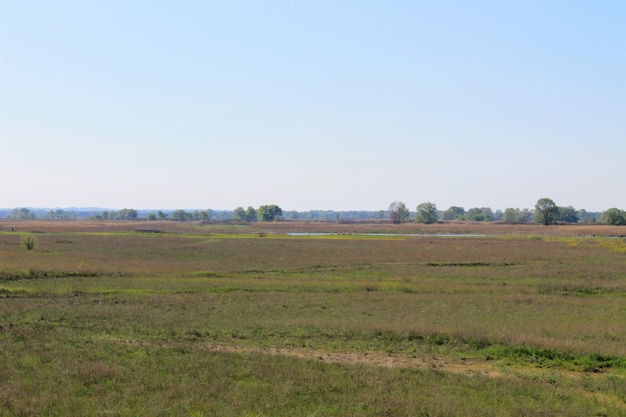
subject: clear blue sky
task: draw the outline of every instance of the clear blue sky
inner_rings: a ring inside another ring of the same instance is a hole
[[[625,174],[626,148],[626,1],[317,1],[42,1],[0,0],[0,207],[65,207],[229,209],[275,203],[285,210],[375,210],[387,208],[394,199],[404,201],[410,208],[429,200],[442,209],[450,207],[532,208],[539,197],[550,197],[558,204],[599,211],[612,207],[626,208]]]

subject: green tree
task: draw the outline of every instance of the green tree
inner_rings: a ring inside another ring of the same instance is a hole
[[[601,215],[601,213],[595,212],[589,212],[584,209],[580,209],[579,211],[578,209],[578,216],[580,220],[581,221],[587,223],[594,223],[598,221],[600,221]]]
[[[149,221],[153,221],[157,220],[157,216],[153,213],[149,213],[147,216],[147,220]]]
[[[481,221],[493,221],[494,215],[492,209],[488,207],[483,207],[481,208],[475,207],[468,210],[465,216],[467,220],[476,221],[480,222]]]
[[[51,210],[46,214],[46,218],[51,219],[69,219],[69,213],[68,213],[61,209],[57,209],[55,210]]]
[[[457,220],[462,219],[465,214],[465,211],[463,207],[462,207],[453,206],[443,212],[442,215],[443,220]]]
[[[559,208],[553,200],[549,198],[542,198],[537,201],[535,208],[534,218],[539,223],[547,226],[548,225],[555,224],[558,218],[559,212]]]
[[[168,215],[160,210],[157,213],[157,217],[162,220],[167,218]]]
[[[246,210],[245,215],[245,220],[249,222],[253,222],[258,220],[258,214],[256,210],[253,207],[249,206]]]
[[[282,215],[282,210],[279,206],[275,205],[261,205],[258,210],[258,220],[264,222],[278,221]]]
[[[527,222],[532,219],[532,214],[529,209],[525,209],[521,210],[517,208],[508,208],[503,212],[502,221],[505,223],[518,223]]]
[[[617,208],[610,208],[602,213],[601,218],[601,223],[609,225],[626,225],[626,212],[621,210]]]
[[[561,207],[560,206],[557,220],[561,222],[570,223],[579,223],[580,219],[578,211],[571,206]]]
[[[10,219],[24,220],[28,220],[36,218],[35,217],[35,215],[30,209],[26,208],[16,208],[11,211],[7,217]]]
[[[196,220],[200,220],[204,222],[208,222],[211,219],[213,211],[211,209],[205,210],[207,211],[201,210],[195,211],[192,216],[192,218]]]
[[[127,208],[120,210],[116,213],[115,217],[116,219],[125,220],[132,220],[137,218],[138,214],[136,210],[132,209],[125,209]]]
[[[242,221],[240,222],[246,221],[246,212],[244,208],[242,207],[238,207],[233,211],[233,215],[232,217],[234,221]]]
[[[404,202],[399,201],[395,201],[390,204],[389,209],[390,217],[393,223],[396,224],[404,223],[409,217],[409,211],[406,206]]]
[[[173,220],[178,221],[184,222],[193,218],[193,214],[181,209],[179,209],[172,212],[171,217]]]
[[[519,216],[519,209],[511,208],[506,208],[504,211],[503,215],[503,219],[502,219],[504,223],[509,223],[509,224],[518,222]]]
[[[430,202],[425,202],[418,205],[416,209],[417,213],[416,222],[428,224],[434,223],[438,221],[438,212],[435,204]]]

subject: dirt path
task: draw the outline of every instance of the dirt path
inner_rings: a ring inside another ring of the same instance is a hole
[[[315,349],[304,349],[269,347],[254,347],[199,343],[187,344],[172,343],[162,344],[155,344],[143,341],[138,341],[106,338],[111,342],[143,346],[162,347],[171,348],[184,346],[209,352],[245,354],[255,354],[293,357],[308,360],[315,360],[333,364],[359,364],[389,368],[433,370],[467,376],[482,376],[490,378],[544,378],[548,379],[557,376],[579,381],[584,378],[598,378],[605,374],[568,371],[560,369],[551,369],[519,367],[504,364],[497,361],[490,361],[479,359],[442,358],[426,355],[417,355],[353,352],[337,352]],[[595,391],[591,392],[580,388],[580,395],[591,397],[601,403],[610,404],[619,409],[626,411],[626,403],[616,395]],[[555,391],[559,383],[554,382]]]
[[[306,349],[271,347],[257,347],[199,343],[187,344],[174,343],[158,344],[142,341],[115,339],[106,339],[113,342],[144,346],[153,346],[174,348],[179,347],[193,348],[209,352],[247,354],[257,354],[294,357],[302,359],[320,361],[333,364],[359,364],[389,368],[433,370],[471,376],[475,375],[493,378],[507,378],[557,374],[571,378],[579,379],[583,377],[596,377],[602,374],[579,372],[573,371],[512,366],[501,362],[474,358],[470,359],[450,358],[443,358],[425,354],[421,355],[394,354],[375,352],[339,352],[316,349]]]
[[[316,360],[336,364],[360,364],[390,368],[437,370],[459,374],[476,375],[482,375],[495,378],[504,377],[508,374],[501,365],[490,361],[471,359],[466,360],[456,359],[446,359],[429,356],[413,356],[401,354],[368,353],[360,352],[336,352],[313,349],[298,349],[271,347],[248,347],[217,345],[208,345],[204,347],[209,351],[225,353],[264,354],[275,356],[287,356],[310,360]]]

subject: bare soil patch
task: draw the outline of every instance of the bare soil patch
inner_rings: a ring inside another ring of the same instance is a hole
[[[499,362],[475,358],[467,359],[434,356],[430,355],[410,355],[398,353],[364,352],[340,352],[316,349],[307,349],[272,347],[223,345],[217,344],[194,344],[176,343],[154,344],[150,342],[118,339],[106,339],[112,342],[132,345],[174,348],[181,347],[199,349],[209,352],[244,354],[259,354],[264,355],[293,357],[305,360],[319,361],[332,364],[373,366],[387,368],[432,370],[460,375],[473,376],[482,376],[492,378],[512,378],[526,376],[545,376],[557,374],[571,378],[593,377],[601,374],[586,372],[578,372],[561,369],[543,368],[525,368]]]

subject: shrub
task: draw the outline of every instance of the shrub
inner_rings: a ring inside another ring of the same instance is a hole
[[[32,250],[36,248],[38,244],[38,240],[37,236],[31,233],[27,234],[22,235],[21,240],[21,246],[26,250]]]

